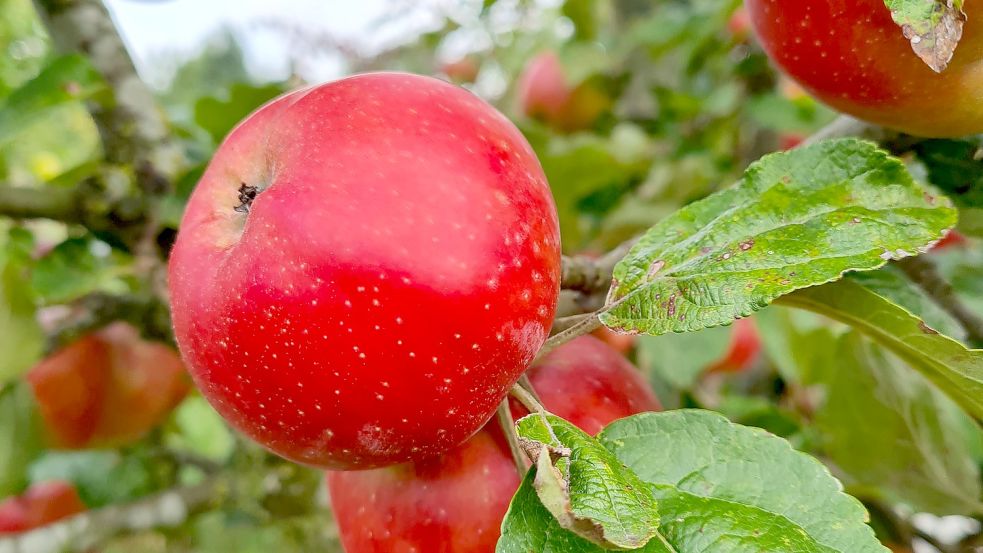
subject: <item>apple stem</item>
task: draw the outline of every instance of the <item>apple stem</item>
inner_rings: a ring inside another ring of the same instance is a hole
[[[529,392],[521,386],[517,384],[512,387],[509,393],[518,400],[524,407],[532,413],[545,413],[547,412],[544,406]]]
[[[544,344],[538,353],[535,361],[541,360],[545,356],[554,349],[582,335],[588,334],[604,325],[600,321],[600,313],[608,310],[616,305],[623,299],[619,301],[606,307],[601,310],[590,313],[582,317],[578,322],[566,329],[550,337]]]
[[[531,381],[526,373],[522,374],[516,384],[521,387],[531,395],[535,399],[542,405],[542,400],[534,388]]]
[[[521,481],[529,467],[527,460],[520,447],[514,421],[511,415],[511,411],[508,398],[505,398],[498,407],[497,412],[498,421],[508,444],[516,469]]]
[[[238,199],[240,203],[232,209],[237,212],[247,214],[248,214],[252,203],[258,195],[259,191],[258,187],[250,186],[243,182],[238,189]]]

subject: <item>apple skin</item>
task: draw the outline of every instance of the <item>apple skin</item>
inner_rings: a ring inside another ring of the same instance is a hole
[[[64,481],[49,481],[33,485],[20,496],[7,498],[0,503],[0,536],[19,533],[43,526],[84,511],[86,507],[72,484]]]
[[[165,345],[143,340],[136,329],[125,323],[114,323],[94,333],[89,334],[57,351],[32,368],[25,377],[31,387],[49,437],[54,447],[69,449],[122,446],[135,442],[160,423],[184,397],[190,388],[185,368],[177,352]]]
[[[347,553],[493,553],[500,534],[500,526],[520,481],[508,447],[497,423],[493,421],[469,441],[439,458],[377,470],[352,472],[328,472],[327,483],[342,542]],[[641,412],[660,410],[660,405],[640,373],[619,354],[593,336],[582,336],[553,351],[529,371],[530,379],[548,409],[594,435],[613,420]],[[526,412],[513,404],[513,415],[520,416]]]
[[[746,0],[745,4],[759,40],[771,59],[785,72],[801,84],[812,95],[836,109],[867,121],[912,134],[930,137],[950,137],[983,132],[983,62],[983,12],[975,2],[968,2],[963,6],[968,17],[961,40],[948,68],[937,74],[918,58],[882,0]]]
[[[736,373],[748,369],[758,357],[762,348],[760,336],[752,318],[743,318],[735,321],[732,326],[732,336],[728,350],[721,359],[713,363],[705,370],[709,373]]]
[[[179,347],[202,394],[231,425],[280,456],[302,464],[337,469],[362,469],[391,465],[448,451],[479,431],[547,338],[559,294],[560,242],[556,210],[546,178],[530,146],[510,121],[472,93],[438,79],[398,73],[374,73],[355,76],[285,95],[264,106],[238,126],[222,144],[191,197],[169,263],[169,280],[175,331]],[[260,188],[247,213],[235,210],[242,183]]]

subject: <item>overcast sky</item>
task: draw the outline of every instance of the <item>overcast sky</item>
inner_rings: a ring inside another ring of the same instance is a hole
[[[152,82],[159,85],[165,81],[171,70],[159,60],[192,56],[206,41],[224,28],[231,30],[239,39],[246,51],[248,69],[255,75],[272,79],[285,78],[289,70],[289,46],[282,32],[268,27],[270,22],[280,22],[317,32],[325,32],[330,36],[369,53],[402,40],[436,24],[441,10],[452,9],[455,0],[106,0],[141,73]],[[298,68],[309,80],[323,80],[339,76],[342,70],[339,58],[326,54],[319,58],[305,57],[305,67]]]

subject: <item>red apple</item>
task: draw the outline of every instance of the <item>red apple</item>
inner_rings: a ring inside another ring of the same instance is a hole
[[[300,463],[336,469],[365,469],[439,454],[459,445],[481,428],[546,339],[558,299],[560,260],[557,214],[545,176],[529,144],[506,118],[472,93],[437,79],[396,73],[359,75],[285,95],[267,104],[240,124],[224,141],[190,199],[170,261],[170,287],[176,338],[201,392],[232,425],[277,454]]]
[[[636,340],[636,335],[619,333],[611,330],[605,327],[602,327],[592,332],[592,335],[601,340],[613,349],[622,354],[626,354],[631,351],[635,344]]]
[[[71,448],[126,445],[137,440],[162,421],[187,393],[189,385],[184,367],[177,353],[165,345],[142,340],[135,328],[123,323],[115,323],[97,332],[87,335],[56,352],[32,368],[25,377],[31,386],[48,433],[56,447]]]
[[[917,56],[882,0],[746,0],[745,4],[762,46],[777,65],[806,88],[813,95],[836,109],[868,121],[917,135],[937,137],[956,136],[983,132],[983,103],[978,100],[983,90],[983,12],[976,2],[967,2],[964,7],[968,17],[960,43],[947,69],[937,74]]]
[[[480,68],[478,60],[473,56],[466,56],[453,61],[441,64],[441,72],[449,78],[452,82],[459,83],[473,83],[479,74]]]
[[[954,249],[965,248],[969,241],[963,234],[956,230],[950,230],[947,234],[932,247],[932,251],[943,251],[949,249]]]
[[[575,86],[569,83],[560,60],[556,53],[549,51],[536,55],[529,61],[518,79],[517,90],[520,110],[525,116],[542,121],[556,129],[565,132],[572,132],[590,127],[604,111],[610,107],[611,99],[590,82],[584,82]]]
[[[747,39],[751,32],[751,24],[747,9],[743,6],[739,6],[732,14],[727,23],[727,28],[735,40],[742,42]]]
[[[328,472],[327,482],[343,545],[348,553],[493,553],[500,534],[500,527],[512,497],[518,488],[519,480],[511,455],[497,425],[493,422],[465,444],[438,458],[384,469],[352,472]],[[547,408],[594,435],[613,420],[644,411],[659,410],[659,403],[639,372],[620,355],[594,337],[584,336],[560,347],[529,371],[530,378]]]
[[[517,89],[519,104],[522,113],[531,118],[547,121],[556,121],[562,114],[572,94],[572,87],[567,83],[565,74],[560,60],[556,53],[549,51],[537,55],[529,61],[518,78]]]
[[[778,134],[779,149],[783,151],[792,149],[800,145],[807,137],[801,133],[789,132],[783,132]]]
[[[742,371],[750,367],[758,357],[762,348],[760,336],[751,318],[737,319],[732,326],[732,336],[729,348],[723,357],[708,367],[707,372],[712,373],[716,372],[733,373]]]
[[[0,503],[0,535],[20,533],[49,524],[86,510],[75,488],[71,483],[63,481],[48,481],[31,486],[23,495],[6,499]]]

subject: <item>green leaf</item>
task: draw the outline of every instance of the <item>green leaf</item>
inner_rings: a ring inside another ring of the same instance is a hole
[[[970,350],[956,340],[941,334],[911,313],[853,279],[844,279],[839,282],[798,291],[781,299],[781,304],[812,311],[850,325],[892,351],[920,372],[976,419],[983,419],[983,350]]]
[[[983,208],[983,144],[983,138],[975,136],[961,139],[933,139],[920,141],[912,147],[921,162],[925,165],[929,181],[948,195],[955,205],[962,207],[972,207]]]
[[[43,446],[42,439],[43,431],[37,407],[29,386],[23,382],[18,382],[5,388],[0,388],[0,498],[19,493],[28,483],[27,467],[42,452]]]
[[[0,223],[0,387],[8,380],[21,374],[40,359],[43,345],[43,334],[35,316],[36,309],[33,290],[30,282],[29,271],[33,262],[30,257],[33,246],[33,237],[27,230],[16,227],[7,232],[5,226]]]
[[[534,483],[538,471],[534,466],[529,472],[513,498],[502,526],[502,535],[497,545],[496,553],[527,553],[534,552],[579,553],[601,553],[609,550],[604,548],[562,528],[557,520],[544,506],[537,495]],[[652,539],[645,546],[632,550],[641,553],[677,553],[664,546],[659,539]]]
[[[55,59],[35,78],[27,82],[9,96],[0,106],[0,145],[12,139],[35,118],[60,105],[89,98],[104,89],[104,84],[99,75],[84,57],[76,55],[70,55]]]
[[[876,271],[852,274],[848,277],[887,299],[892,302],[904,308],[924,321],[930,327],[948,336],[961,340],[966,338],[965,331],[961,324],[924,292],[924,290],[907,278],[901,269],[893,265],[888,265]]]
[[[259,86],[241,83],[235,83],[229,89],[226,98],[209,97],[203,98],[194,105],[194,118],[196,123],[208,132],[216,143],[220,142],[239,122],[263,104],[281,94],[285,91],[282,86],[275,84],[270,84]]]
[[[123,257],[120,253],[110,250],[106,244],[88,237],[67,239],[39,260],[33,274],[33,284],[43,302],[51,304],[68,302],[95,291],[114,293],[127,292],[127,286],[119,277],[119,267],[117,263],[124,261],[113,257]]]
[[[983,208],[961,208],[958,229],[965,234],[978,237],[983,237]]]
[[[608,548],[631,549],[642,547],[657,534],[659,518],[656,504],[646,485],[641,482],[635,474],[621,466],[616,458],[588,435],[561,418],[551,415],[531,414],[516,422],[521,446],[537,461],[537,470],[533,485],[542,503],[563,527],[590,541]]]
[[[219,462],[227,460],[234,450],[234,438],[226,425],[221,418],[201,396],[191,396],[184,400],[174,413],[173,418],[179,433],[172,435],[168,435],[168,442],[172,447],[187,449],[203,456]]]
[[[860,502],[843,493],[840,483],[816,460],[791,448],[787,441],[760,430],[736,425],[716,413],[694,410],[640,414],[614,422],[599,434],[598,440],[642,479],[654,486],[662,518],[661,531],[676,551],[781,552],[815,551],[852,553],[885,552],[866,523],[867,515]]]
[[[640,336],[637,343],[639,362],[639,366],[647,371],[654,372],[677,389],[688,390],[695,384],[698,378],[709,365],[724,356],[730,343],[732,332],[731,327],[714,327],[695,332],[676,335]]]
[[[836,337],[834,330],[820,323],[825,320],[815,314],[799,310],[786,308],[778,305],[773,305],[755,314],[755,320],[762,339],[763,349],[782,377],[788,382],[802,385],[812,381],[812,373],[818,358],[835,365],[830,345],[835,343]]]
[[[885,0],[885,4],[891,11],[892,18],[901,28],[905,37],[910,40],[913,51],[932,69],[937,72],[945,70],[955,51],[961,37],[966,17],[962,10],[963,0]]]
[[[71,481],[76,486],[82,499],[91,508],[132,500],[154,491],[154,481],[146,459],[137,455],[124,455],[116,451],[87,450],[68,452],[49,452],[32,464],[29,470],[30,478],[32,483],[55,479]]]
[[[910,370],[873,343],[853,332],[842,337],[836,347],[836,364],[820,368],[826,400],[814,418],[824,437],[824,453],[859,486],[876,490],[892,503],[905,503],[918,512],[941,514],[981,513],[980,472],[970,451],[980,446],[981,433],[959,407],[938,391],[919,374]]]
[[[914,255],[942,237],[942,232],[956,223],[956,213],[946,198],[934,196],[914,182],[901,162],[868,142],[844,138],[767,156],[752,165],[737,185],[688,206],[651,228],[616,267],[608,305],[600,316],[605,325],[622,330],[654,334],[691,331],[724,324],[754,312],[786,293],[838,279],[845,271],[877,269],[891,259]]]
[[[936,139],[920,141],[912,147],[927,170],[928,180],[947,194],[956,206],[960,208],[958,229],[965,234],[976,236],[983,236],[983,139],[979,136],[957,139]]]

